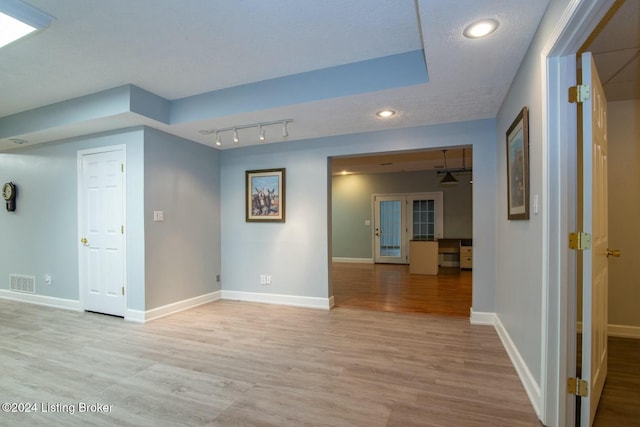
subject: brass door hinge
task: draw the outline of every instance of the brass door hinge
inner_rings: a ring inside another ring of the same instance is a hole
[[[123,297],[125,294],[125,290],[124,286],[122,286],[121,290]]]
[[[125,226],[121,225],[121,234],[124,234],[124,227]]]
[[[589,99],[590,99],[590,85],[579,85],[577,86],[573,86],[569,88],[568,93],[568,99],[570,103],[581,103]]]
[[[579,232],[574,232],[569,234],[569,248],[574,250],[578,250],[582,251],[591,249],[591,236],[589,233]]]
[[[121,172],[124,173],[124,163],[121,163]]]
[[[567,390],[569,394],[576,395],[582,397],[587,397],[589,392],[589,386],[587,381],[579,378],[568,378],[567,386]]]

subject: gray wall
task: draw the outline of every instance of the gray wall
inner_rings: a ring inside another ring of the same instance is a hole
[[[144,218],[145,230],[146,310],[220,290],[220,283],[216,282],[216,275],[220,273],[220,188],[219,151],[212,148],[155,130],[147,128],[145,132],[144,158],[145,162],[144,177]],[[164,222],[154,222],[154,211],[164,211]]]
[[[219,151],[148,128],[136,128],[24,148],[0,154],[0,183],[11,181],[17,184],[19,192],[16,213],[0,212],[0,235],[4,236],[0,249],[0,289],[9,289],[9,273],[32,275],[36,277],[36,294],[75,301],[79,301],[78,255],[77,151],[112,145],[126,145],[127,262],[127,308],[142,311],[220,290],[220,284],[215,282],[215,276],[220,273]],[[166,222],[153,222],[153,210],[164,210]],[[44,274],[52,275],[52,286],[44,285]]]
[[[341,136],[288,143],[270,144],[223,151],[221,156],[222,242],[223,289],[227,290],[315,297],[326,297],[330,296],[328,267],[330,256],[331,215],[330,198],[331,177],[328,166],[329,157],[343,155],[468,145],[473,147],[474,182],[473,187],[474,288],[473,297],[474,311],[495,312],[495,275],[496,137],[494,120],[474,121]],[[285,167],[287,171],[287,190],[286,223],[245,223],[244,187],[246,170]],[[274,283],[268,287],[258,285],[260,273],[270,273]]]
[[[542,76],[546,75],[545,63],[540,59],[545,43],[553,34],[556,25],[568,4],[569,0],[552,0],[549,6],[508,93],[497,115],[497,142],[498,170],[496,227],[497,233],[497,261],[496,310],[497,315],[538,387],[542,386],[542,359],[548,355],[541,353],[543,318],[542,308],[545,267],[547,263],[543,256],[545,249],[543,239],[545,232],[542,215],[532,213],[529,221],[507,221],[506,132],[524,105],[529,108],[530,188],[531,201],[536,194],[540,195],[541,213],[545,208],[546,200],[541,196],[546,195],[545,176],[547,160],[541,143],[543,139],[543,91]],[[538,406],[540,396],[533,396]]]
[[[459,184],[452,186],[445,186],[438,184],[443,177],[434,171],[420,171],[418,172],[407,172],[376,174],[340,175],[332,177],[332,257],[373,259],[372,225],[365,225],[365,220],[369,219],[373,225],[372,195],[387,193],[443,192],[444,238],[472,238],[472,186],[469,182],[471,174],[460,175]]]
[[[609,247],[622,250],[621,258],[611,258],[609,262],[609,325],[640,327],[640,312],[637,305],[640,300],[640,267],[638,263],[640,256],[640,249],[637,244],[640,239],[640,222],[636,219],[640,208],[640,99],[608,103],[608,135],[609,185]]]
[[[144,310],[144,227],[142,222],[143,202],[143,129],[134,129],[89,136],[70,140],[23,148],[0,154],[0,183],[12,181],[18,185],[17,209],[15,213],[6,212],[3,207],[0,211],[0,234],[2,241],[0,248],[0,289],[9,289],[9,273],[22,274],[36,276],[36,294],[70,300],[79,300],[78,254],[79,243],[78,239],[77,174],[77,150],[126,144],[127,182],[127,241],[126,256],[127,264],[128,308]],[[44,285],[44,274],[52,275],[52,286]]]

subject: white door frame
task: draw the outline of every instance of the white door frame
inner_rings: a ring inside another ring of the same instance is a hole
[[[126,220],[127,216],[126,197],[126,145],[122,144],[120,145],[106,146],[92,149],[78,150],[77,155],[77,209],[78,221],[77,238],[76,242],[80,242],[83,236],[84,230],[83,217],[84,196],[82,175],[83,161],[84,156],[94,154],[104,153],[112,151],[122,151],[125,159],[125,166],[123,172],[123,206],[124,214],[123,219],[125,232],[123,234],[123,274],[125,279],[124,288],[125,296],[124,301],[125,305],[124,309],[125,315],[128,308],[128,297],[127,270],[127,255],[126,251],[127,245],[127,227]],[[85,310],[85,299],[82,276],[82,269],[83,267],[79,261],[78,267],[79,289],[79,300],[81,309]],[[77,253],[77,259],[80,260],[80,253]]]
[[[372,229],[373,257],[374,263],[382,263],[384,262],[402,264],[408,264],[408,246],[406,218],[406,209],[405,196],[398,194],[372,194],[373,225]],[[400,255],[396,257],[392,256],[385,256],[380,253],[383,237],[385,230],[383,230],[380,221],[382,216],[380,206],[380,202],[389,202],[396,201],[400,202]]]
[[[378,258],[376,255],[378,248],[378,244],[376,241],[377,226],[376,205],[377,199],[386,197],[393,198],[404,198],[406,202],[417,200],[435,200],[435,239],[442,239],[444,227],[444,213],[443,191],[432,191],[430,192],[394,193],[375,193],[371,195],[372,205],[372,218],[374,218],[374,226],[371,231],[372,235],[372,251],[374,264]],[[401,251],[405,256],[407,265],[410,261],[409,242],[413,233],[412,211],[409,210],[409,205],[405,203],[402,221],[404,222],[405,229],[403,233],[402,243],[403,247]]]
[[[541,53],[542,68],[542,122],[543,190],[546,195],[546,207],[543,211],[543,278],[541,365],[541,421],[548,426],[574,426],[575,398],[567,393],[567,377],[575,375],[576,333],[576,257],[568,248],[568,234],[576,229],[577,173],[576,160],[577,134],[576,105],[567,103],[567,87],[575,85],[576,75],[575,54],[613,4],[615,0],[570,0]]]

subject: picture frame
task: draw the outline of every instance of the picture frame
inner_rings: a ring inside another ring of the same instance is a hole
[[[253,170],[246,170],[245,196],[246,206],[246,222],[285,222],[285,217],[286,199],[285,194],[286,188],[285,183],[286,173],[285,168],[277,168],[273,169]]]
[[[529,185],[530,178],[529,173],[529,134],[528,109],[525,105],[519,113],[509,128],[506,133],[507,175],[507,196],[508,220],[529,220],[529,209],[530,202]]]

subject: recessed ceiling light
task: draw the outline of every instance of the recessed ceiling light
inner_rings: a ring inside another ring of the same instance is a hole
[[[5,1],[0,4],[0,48],[35,31],[49,26],[53,20],[51,16],[30,5],[19,0],[13,0],[9,1]]]
[[[384,110],[377,112],[376,115],[381,118],[388,118],[396,115],[396,112],[392,110]]]
[[[484,37],[496,31],[499,25],[499,21],[492,19],[486,19],[477,21],[469,25],[464,29],[463,34],[465,37],[474,39]]]
[[[0,26],[3,30],[0,33],[0,47],[4,46],[18,39],[19,39],[36,30],[37,29],[29,25],[3,13],[0,13]]]

